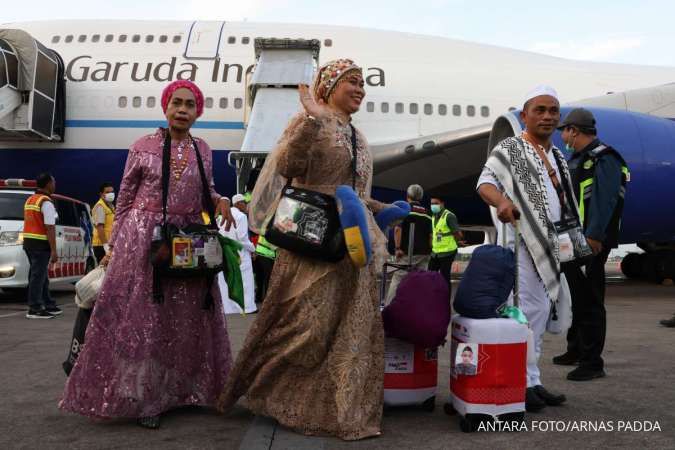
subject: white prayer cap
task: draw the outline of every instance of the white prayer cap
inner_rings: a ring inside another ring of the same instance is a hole
[[[525,103],[534,98],[540,96],[549,96],[553,97],[558,101],[558,95],[556,91],[551,87],[547,85],[539,85],[529,92],[526,96],[524,103]]]
[[[233,205],[238,203],[241,202],[245,202],[245,198],[244,195],[240,194],[237,194],[232,197],[232,203]]]

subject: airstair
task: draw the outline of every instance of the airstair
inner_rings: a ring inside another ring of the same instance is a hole
[[[47,48],[25,31],[14,29],[0,29],[0,141],[45,141],[62,142],[64,138],[65,118],[65,89],[64,66],[62,59],[56,52]]]
[[[320,46],[319,40],[260,38],[256,38],[254,43],[256,62],[255,68],[247,83],[247,106],[248,110],[245,120],[246,133],[240,151],[230,153],[228,157],[230,165],[235,168],[237,177],[237,192],[242,193],[253,188],[252,183],[256,179],[250,175],[260,170],[268,153],[273,149],[291,118],[301,109],[297,89],[299,84],[311,85],[314,74],[317,69]]]

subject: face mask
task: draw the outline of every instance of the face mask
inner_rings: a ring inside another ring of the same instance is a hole
[[[571,144],[569,143],[565,143],[565,151],[569,153],[573,153],[576,151],[574,147],[573,147],[576,137],[574,137]]]
[[[438,214],[441,210],[441,205],[436,204],[432,204],[431,206],[431,210],[434,214]]]
[[[104,196],[105,201],[109,203],[111,203],[114,201],[115,197],[115,193],[106,193]]]

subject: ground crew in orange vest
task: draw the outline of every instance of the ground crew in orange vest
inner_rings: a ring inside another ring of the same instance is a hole
[[[92,217],[95,228],[94,230],[92,243],[95,256],[99,264],[107,252],[108,242],[111,236],[115,212],[115,208],[113,203],[115,198],[114,188],[111,183],[105,182],[100,187],[99,191],[100,199],[92,209]]]
[[[28,303],[29,307],[26,317],[30,319],[50,319],[62,312],[51,297],[49,291],[48,267],[50,262],[54,263],[58,262],[55,228],[57,215],[51,196],[55,190],[55,180],[51,174],[43,173],[37,177],[37,191],[25,202],[24,210],[23,248],[30,262],[28,292]]]

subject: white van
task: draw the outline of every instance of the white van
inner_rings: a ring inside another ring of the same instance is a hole
[[[49,266],[49,278],[52,283],[74,283],[95,267],[95,260],[91,243],[92,224],[89,206],[84,202],[60,195],[51,195],[58,215],[56,222],[56,239],[58,262]],[[25,289],[28,285],[29,262],[22,246],[23,240],[23,213],[25,201],[36,191],[36,181],[8,179],[0,181],[0,290]]]

